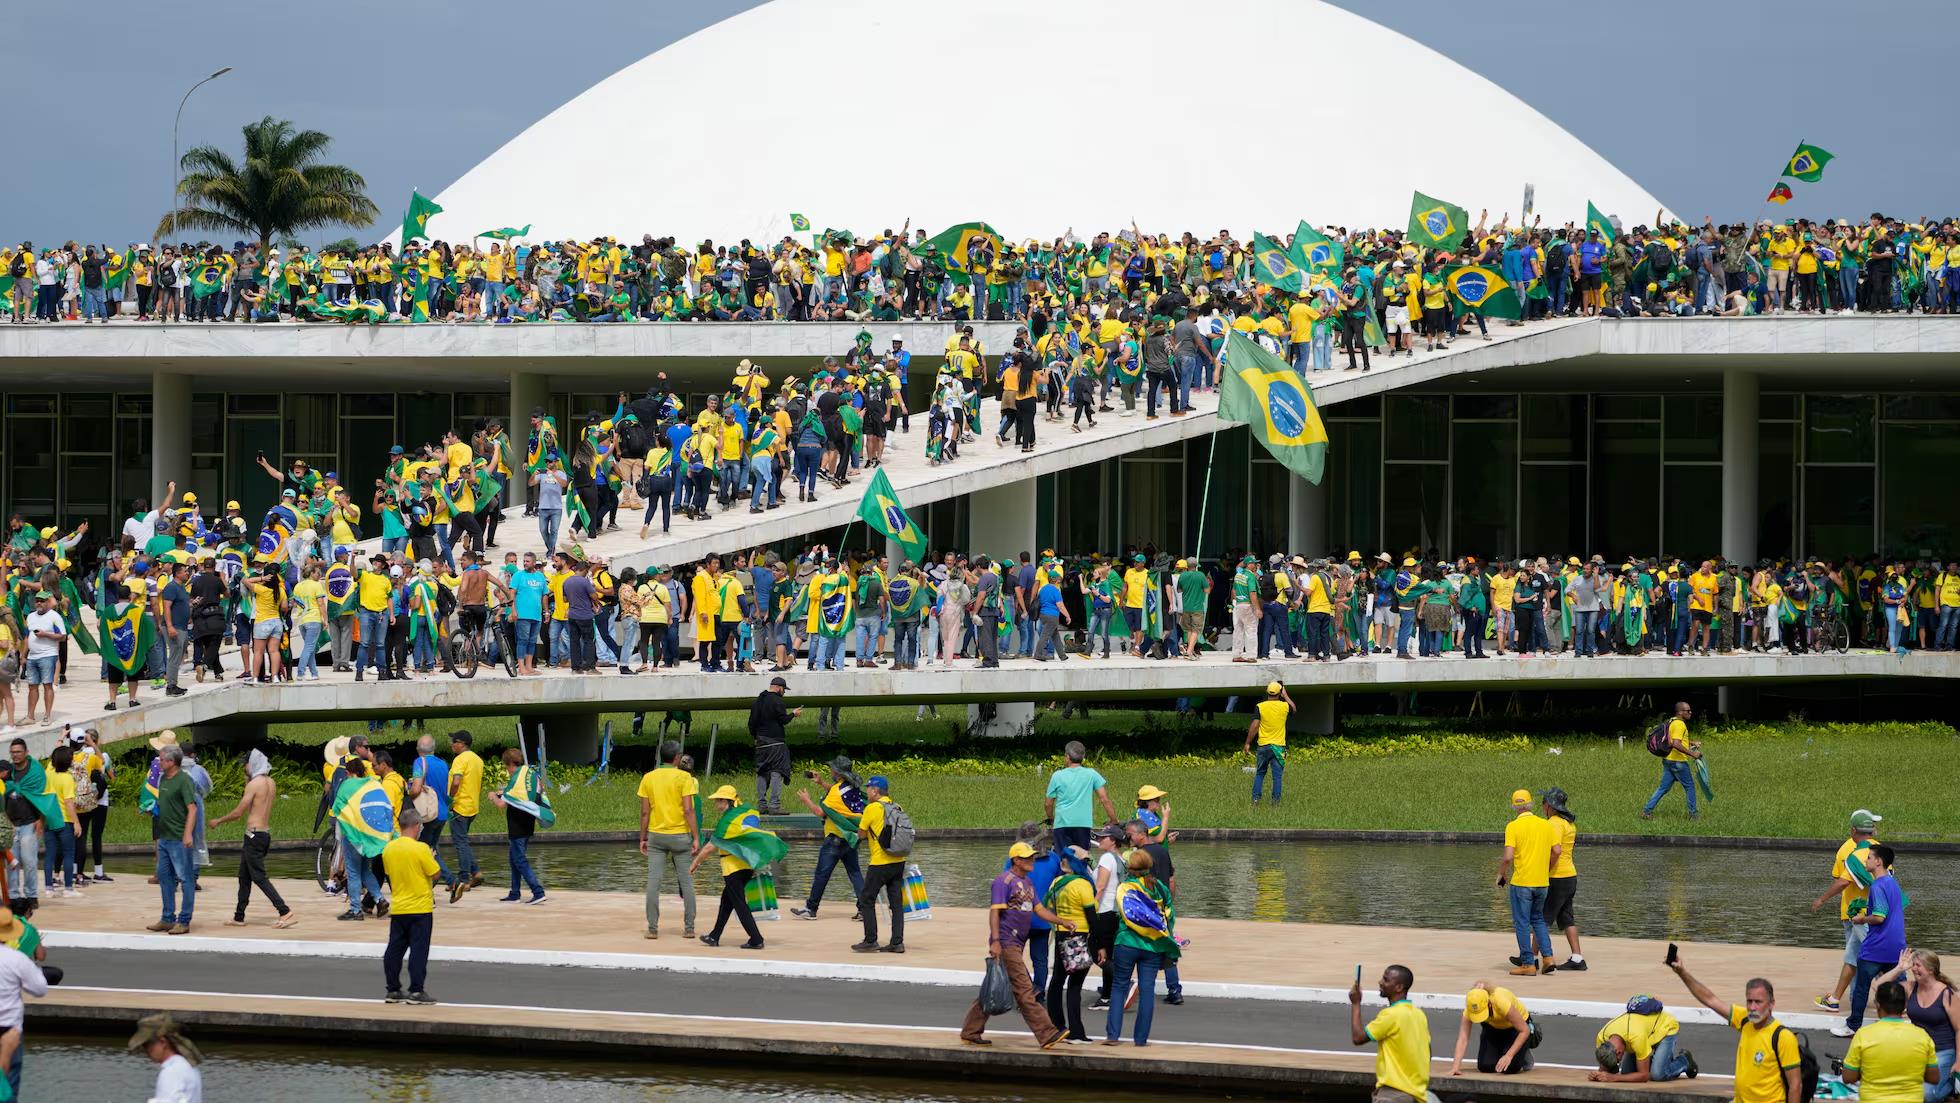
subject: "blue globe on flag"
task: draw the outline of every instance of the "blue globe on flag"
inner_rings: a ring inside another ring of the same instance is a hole
[[[885,516],[887,524],[894,533],[904,533],[909,527],[908,516],[899,504],[887,501],[884,505]]]
[[[1431,236],[1440,238],[1450,230],[1450,222],[1447,212],[1439,209],[1429,212],[1425,217],[1424,222],[1425,228]]]
[[[1479,304],[1489,295],[1489,285],[1487,277],[1482,272],[1466,271],[1458,276],[1455,282],[1455,291],[1462,300],[1471,305]]]
[[[824,624],[834,627],[842,625],[849,603],[848,594],[840,591],[831,593],[822,598],[820,605],[821,618]]]
[[[1289,441],[1299,437],[1307,427],[1307,400],[1304,394],[1289,381],[1275,380],[1269,383],[1266,391],[1268,415],[1277,436]]]
[[[361,821],[371,832],[385,836],[393,832],[395,815],[392,803],[386,791],[379,788],[372,788],[363,793],[359,799],[358,814]]]

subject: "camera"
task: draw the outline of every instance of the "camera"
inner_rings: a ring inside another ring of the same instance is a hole
[[[805,778],[812,781],[820,780],[817,771],[809,769],[805,769],[804,774]]]

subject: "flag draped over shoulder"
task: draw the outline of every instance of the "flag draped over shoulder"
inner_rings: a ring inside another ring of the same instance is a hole
[[[912,577],[902,574],[896,574],[888,582],[885,588],[891,607],[891,615],[894,620],[914,617],[923,611],[928,601],[927,586]]]
[[[48,792],[46,771],[41,762],[29,755],[26,771],[22,777],[8,783],[9,791],[18,792],[34,805],[44,819],[65,818],[57,797]]]
[[[327,598],[329,616],[335,618],[355,613],[357,604],[357,592],[355,575],[345,564],[335,563],[326,572],[324,582]]]
[[[119,253],[109,253],[105,259],[103,273],[104,287],[111,290],[123,287],[128,279],[135,250],[131,248]]]
[[[1264,235],[1255,234],[1252,241],[1253,249],[1252,278],[1258,283],[1297,295],[1305,289],[1305,273],[1293,252]]]
[[[1235,330],[1228,336],[1220,388],[1219,419],[1249,425],[1252,434],[1281,464],[1315,484],[1320,482],[1324,468],[1328,437],[1309,388],[1297,370]]]
[[[757,812],[749,806],[737,804],[723,814],[713,829],[709,840],[720,850],[743,861],[754,869],[762,869],[785,858],[788,846],[776,835],[762,828]]]
[[[828,638],[840,638],[846,636],[855,627],[856,613],[854,590],[851,578],[840,569],[836,572],[817,575],[811,579],[806,632]]]
[[[1413,243],[1427,247],[1453,249],[1459,244],[1468,228],[1467,214],[1463,209],[1416,191],[1413,196],[1408,226],[1408,236]]]
[[[1603,243],[1610,244],[1617,239],[1617,231],[1610,219],[1589,201],[1587,213],[1587,230],[1598,232]]]
[[[1820,180],[1826,164],[1834,158],[1833,154],[1819,147],[1806,143],[1801,143],[1789,159],[1781,175],[1787,176],[1807,182],[1815,182]]]
[[[194,299],[206,299],[224,289],[224,283],[222,266],[208,262],[193,266],[191,270],[191,294]]]
[[[336,817],[343,840],[369,859],[377,856],[396,835],[394,806],[386,790],[377,778],[367,777],[341,798]]]
[[[442,207],[430,199],[421,195],[419,191],[412,191],[411,200],[403,220],[401,233],[403,246],[415,238],[428,238],[427,225],[430,218],[443,211]]]
[[[1173,935],[1175,920],[1173,903],[1160,887],[1157,893],[1152,892],[1139,880],[1131,879],[1120,883],[1118,890],[1118,910],[1121,922],[1131,935],[1149,943],[1151,949],[1164,954],[1167,961],[1175,961],[1182,951]]]
[[[968,271],[968,250],[976,240],[990,239],[997,253],[1001,244],[1001,237],[991,226],[983,222],[974,222],[956,225],[940,233],[914,249],[914,253],[923,253],[926,246],[934,246],[949,271],[964,273]]]
[[[1443,276],[1446,287],[1450,294],[1467,309],[1489,317],[1512,319],[1521,319],[1522,305],[1515,287],[1495,268],[1482,265],[1458,265],[1445,267]]]
[[[555,811],[551,806],[545,782],[543,766],[525,764],[513,772],[501,794],[505,803],[533,815],[540,826],[549,828],[555,824]],[[539,753],[542,761],[542,745]]]
[[[912,521],[901,503],[884,470],[878,467],[861,500],[858,515],[869,527],[900,543],[908,562],[923,562],[927,548],[925,535]]]
[[[128,601],[112,603],[107,598],[109,589],[105,566],[99,573],[97,583],[98,606],[97,610],[99,627],[103,636],[103,645],[100,649],[103,661],[126,677],[134,677],[145,668],[151,649],[154,629],[145,603]],[[79,605],[71,605],[76,619],[80,620]]]
[[[75,623],[69,627],[69,633],[76,641],[80,649],[86,654],[97,654],[100,648],[97,642],[78,614],[72,617]],[[85,606],[72,578],[64,574],[61,581],[61,587],[68,609],[78,611]]]

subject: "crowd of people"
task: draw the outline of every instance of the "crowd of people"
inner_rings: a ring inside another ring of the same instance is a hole
[[[1328,227],[1271,238],[1289,248],[1307,241],[1330,247],[1314,264],[1322,278],[1306,296],[1274,291],[1260,267],[1256,235],[1143,232],[1138,228],[1015,242],[980,224],[931,237],[909,225],[863,236],[836,230],[767,242],[682,244],[670,236],[528,242],[520,235],[464,243],[411,238],[401,245],[223,243],[18,245],[0,249],[0,275],[11,287],[13,321],[381,322],[522,323],[526,322],[1010,320],[1069,313],[1091,304],[1178,295],[1197,301],[1218,297],[1285,319],[1296,300],[1327,314],[1325,329],[1339,331],[1356,306],[1383,325],[1435,339],[1478,312],[1444,285],[1447,266],[1472,263],[1497,272],[1528,302],[1527,314],[1718,315],[1790,312],[1950,312],[1960,299],[1960,221],[1888,217],[1684,224],[1657,211],[1652,225],[1489,221],[1488,212],[1432,248],[1401,229]]]

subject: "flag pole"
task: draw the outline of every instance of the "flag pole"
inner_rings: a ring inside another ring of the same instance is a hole
[[[1194,557],[1202,559],[1202,542],[1208,508],[1209,490],[1215,465],[1216,448],[1219,434],[1215,430],[1211,439],[1210,457],[1207,464],[1205,481],[1201,499],[1201,509],[1194,550]]]

